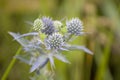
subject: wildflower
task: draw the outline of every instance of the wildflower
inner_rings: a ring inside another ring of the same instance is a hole
[[[66,22],[67,30],[67,34],[66,31],[64,32],[66,33],[62,33],[62,29],[64,29],[60,27],[64,26],[62,27],[66,28],[60,21],[52,21],[52,19],[48,17],[43,17],[40,19],[36,19],[34,22],[33,27],[34,25],[33,29],[37,31],[39,31],[41,32],[40,36],[41,34],[42,36],[43,32],[46,38],[41,39],[41,37],[39,36],[39,32],[32,32],[20,35],[21,34],[12,33],[14,32],[9,32],[10,35],[14,37],[15,40],[19,42],[27,53],[30,53],[29,56],[25,57],[18,56],[16,57],[22,61],[26,62],[27,64],[31,65],[31,67],[30,72],[39,71],[39,69],[43,68],[48,62],[49,61],[51,65],[51,67],[54,67],[54,57],[63,62],[68,63],[70,62],[66,59],[66,57],[60,52],[66,50],[66,51],[73,50],[82,50],[92,55],[93,54],[90,50],[83,46],[75,45],[68,44],[69,40],[70,40],[72,35],[71,34],[77,35],[79,35],[83,34],[83,26],[81,21],[77,18],[73,18],[70,20]],[[24,38],[27,37],[30,36],[30,38]],[[63,34],[60,34],[61,33]]]
[[[46,40],[46,44],[49,49],[60,49],[64,43],[63,40],[63,36],[61,34],[57,33],[53,33],[52,35],[48,36],[48,38]]]
[[[35,20],[33,26],[34,26],[33,29],[37,31],[40,31],[43,26],[43,24],[42,20],[38,18],[38,19]]]
[[[81,21],[77,18],[75,18],[71,19],[71,20],[66,22],[67,29],[68,33],[77,35],[81,35],[83,32],[83,25]]]
[[[54,27],[52,19],[48,17],[42,17],[42,21],[44,26],[42,27],[41,32],[46,34],[49,35],[50,35],[55,32],[55,27]]]

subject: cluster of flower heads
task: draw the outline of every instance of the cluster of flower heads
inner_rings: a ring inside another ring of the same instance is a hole
[[[60,28],[63,24],[59,21],[52,21],[52,19],[48,17],[42,17],[41,19],[37,19],[34,21],[34,25],[32,26],[34,26],[34,30],[38,31],[42,31],[40,32],[47,34],[45,35],[50,35],[55,32],[56,32],[56,29],[54,28]],[[72,18],[71,20],[67,21],[66,20],[66,24],[67,32],[71,34],[79,35],[83,34],[83,25],[81,21],[77,18]]]
[[[43,17],[40,19],[36,19],[34,22],[34,29],[37,31],[42,31],[40,32],[47,34],[45,35],[50,35],[55,32],[55,29],[54,24],[51,18],[47,17]]]
[[[74,45],[68,44],[68,43],[72,37],[70,36],[77,36],[82,35],[84,34],[83,29],[83,25],[80,19],[78,18],[73,18],[69,20],[66,21],[66,24],[62,23],[61,21],[55,20],[55,21],[48,17],[41,17],[43,18],[38,18],[34,21],[33,25],[33,29],[34,31],[29,33],[23,34],[22,35],[11,32],[10,31],[10,35],[12,35],[16,41],[18,41],[23,47],[26,52],[29,53],[29,58],[27,55],[27,59],[25,56],[19,56],[21,55],[15,56],[19,59],[25,62],[31,66],[30,72],[36,71],[41,69],[42,68],[46,65],[49,60],[50,62],[52,67],[55,67],[54,62],[54,57],[64,62],[69,63],[69,62],[61,52],[61,51],[78,50],[82,50],[86,52],[86,53],[93,54],[91,51],[84,46]],[[27,39],[29,38],[25,38],[29,36],[31,38]],[[63,32],[64,30],[64,34]]]
[[[46,34],[47,36],[48,34],[48,37],[46,41],[46,42],[50,49],[54,48],[55,49],[60,49],[61,47],[64,43],[63,35],[59,33],[59,30],[57,30],[59,27],[60,29],[63,24],[59,21],[52,21],[52,19],[48,17],[42,17],[41,19],[37,19],[34,21],[34,25],[33,29],[37,31],[39,31]],[[71,20],[67,21],[66,22],[67,33],[71,35],[77,35],[75,36],[79,35],[82,35],[83,33],[83,26],[81,21],[77,18],[72,18]]]

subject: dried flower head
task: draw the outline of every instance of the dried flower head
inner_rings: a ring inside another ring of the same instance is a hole
[[[42,27],[41,32],[46,34],[49,35],[51,35],[54,31],[55,33],[55,27],[54,27],[52,19],[48,17],[42,17],[42,21],[44,26]]]
[[[48,48],[53,49],[60,49],[64,43],[63,40],[63,36],[61,34],[57,33],[53,33],[52,35],[48,36],[48,38],[46,40],[46,44]]]
[[[35,20],[33,26],[34,26],[33,29],[37,31],[40,31],[43,26],[43,24],[42,20],[38,18],[38,19]]]
[[[84,32],[82,32],[83,30],[83,26],[81,21],[77,18],[74,18],[72,19],[71,20],[66,22],[67,29],[68,33],[72,34],[79,35]]]

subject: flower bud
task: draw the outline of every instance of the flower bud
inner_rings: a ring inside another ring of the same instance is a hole
[[[36,19],[34,22],[33,27],[34,25],[33,29],[37,31],[40,31],[43,26],[43,23],[41,19]]]

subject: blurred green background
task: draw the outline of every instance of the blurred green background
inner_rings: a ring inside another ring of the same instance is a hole
[[[13,41],[13,38],[7,33],[10,31],[15,32],[24,33],[28,32],[31,27],[30,25],[25,23],[27,21],[31,21],[33,22],[39,15],[43,15],[53,17],[54,20],[61,20],[64,18],[78,17],[82,20],[84,24],[85,30],[88,34],[84,36],[80,37],[73,42],[75,44],[84,45],[94,52],[93,56],[84,53],[84,52],[80,51],[76,51],[64,52],[64,53],[71,62],[71,64],[66,64],[61,62],[57,60],[55,62],[56,67],[55,71],[56,77],[55,75],[55,80],[120,80],[120,0],[0,0],[0,79],[1,79],[10,62],[13,58],[17,50],[20,46],[16,41]],[[29,80],[29,66],[17,60],[11,70],[6,80]]]

